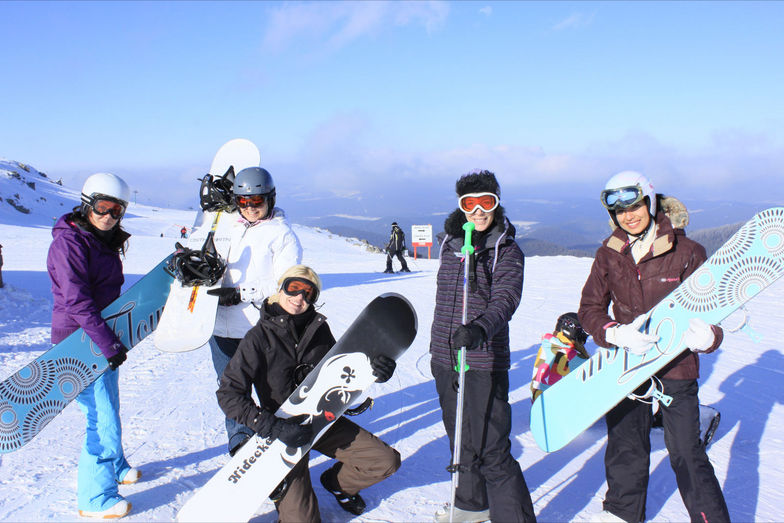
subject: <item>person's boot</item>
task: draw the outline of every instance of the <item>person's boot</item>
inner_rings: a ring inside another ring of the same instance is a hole
[[[128,514],[132,508],[131,503],[124,499],[121,499],[114,505],[102,511],[87,511],[79,510],[79,516],[102,519],[114,519],[121,518]]]
[[[119,484],[124,485],[134,484],[138,482],[142,475],[141,471],[136,468],[132,468],[128,470],[128,471],[122,479],[121,481],[118,481]]]
[[[366,503],[358,493],[351,495],[341,490],[337,480],[337,472],[333,466],[320,475],[320,480],[325,489],[334,495],[341,508],[355,515],[361,515],[364,511],[366,507]]]
[[[490,521],[489,508],[481,511],[471,511],[465,510],[455,507],[454,514],[454,522],[469,522],[476,523]],[[442,508],[437,511],[434,516],[435,523],[450,522],[450,504],[446,503]]]

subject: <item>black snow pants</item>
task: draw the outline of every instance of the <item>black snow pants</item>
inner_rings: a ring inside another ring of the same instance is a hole
[[[729,514],[722,491],[706,452],[700,441],[698,385],[696,380],[662,380],[664,393],[674,398],[668,408],[661,404],[664,436],[671,466],[675,473],[679,491],[692,522],[709,523],[730,522]],[[610,411],[606,416],[608,440],[605,456],[605,465],[608,488],[604,502],[604,509],[630,523],[645,521],[646,503],[650,464],[652,411],[650,405],[642,402],[625,399]],[[646,382],[636,393],[644,393],[649,386]]]
[[[386,271],[392,271],[392,263],[393,257],[397,257],[398,260],[401,264],[401,270],[406,271],[408,270],[407,264],[403,255],[403,251],[388,251],[387,255],[386,264]]]
[[[508,401],[509,379],[507,371],[494,372],[470,370],[466,372],[460,463],[461,467],[457,489],[455,507],[470,511],[480,511],[490,508],[490,520],[501,522],[536,522],[532,501],[520,465],[511,454],[510,434],[511,430],[511,407]],[[431,370],[434,376],[444,424],[450,443],[450,449],[454,450],[458,373],[450,368],[431,364]]]

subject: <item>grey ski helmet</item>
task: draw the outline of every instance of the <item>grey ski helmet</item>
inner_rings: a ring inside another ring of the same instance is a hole
[[[236,176],[234,180],[233,191],[235,196],[265,195],[267,199],[267,212],[263,219],[267,219],[273,215],[276,197],[276,191],[273,179],[271,175],[266,169],[259,167],[248,167],[240,171]]]
[[[235,195],[255,195],[260,194],[264,195],[275,192],[275,186],[272,177],[268,171],[260,167],[249,167],[239,171],[234,180],[233,191]]]

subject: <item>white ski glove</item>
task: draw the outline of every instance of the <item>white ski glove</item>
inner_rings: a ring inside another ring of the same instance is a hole
[[[643,314],[635,319],[632,323],[619,325],[608,328],[605,332],[605,337],[608,342],[629,352],[638,355],[642,355],[649,351],[660,338],[658,335],[642,333],[640,329],[647,319],[647,316]]]
[[[691,318],[689,321],[689,327],[685,332],[683,336],[683,340],[686,346],[692,351],[698,353],[703,353],[711,347],[715,341],[715,334],[710,324],[699,318]]]

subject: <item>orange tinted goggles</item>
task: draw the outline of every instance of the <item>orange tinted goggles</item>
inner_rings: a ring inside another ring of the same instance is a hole
[[[266,195],[253,195],[245,196],[237,195],[235,199],[237,206],[242,208],[247,207],[259,207],[263,206],[266,201]]]
[[[485,212],[492,212],[499,204],[499,197],[493,193],[485,193],[469,193],[462,196],[458,199],[459,207],[464,213],[470,214],[474,213],[477,209],[481,209]]]
[[[311,282],[303,278],[295,277],[285,278],[281,287],[284,293],[290,296],[302,295],[306,302],[310,304],[315,303],[319,295],[319,289]]]

